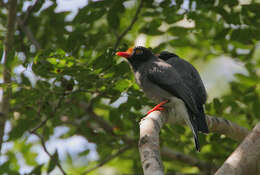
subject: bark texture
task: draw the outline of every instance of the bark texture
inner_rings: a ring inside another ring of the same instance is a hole
[[[249,130],[234,123],[233,123],[230,121],[223,118],[217,117],[215,117],[207,115],[206,118],[210,133],[211,132],[216,133],[223,134],[230,138],[239,142],[243,141],[244,138],[249,134]]]
[[[239,146],[224,163],[221,167],[216,173],[215,175],[259,175],[260,173],[260,122],[259,122],[252,131]]]
[[[163,165],[161,159],[160,152],[159,137],[159,133],[161,128],[165,122],[166,117],[164,115],[160,115],[163,113],[156,111],[151,113],[147,116],[142,119],[140,123],[140,130],[139,149],[144,175],[162,175],[164,174],[163,169]]]
[[[240,126],[230,121],[220,117],[217,117],[206,115],[206,119],[208,126],[210,132],[216,133],[223,134],[232,139],[240,142],[249,134],[249,130],[246,128]],[[174,109],[173,109],[169,111],[168,117],[168,121],[172,124],[186,124],[183,118],[178,118],[176,117]]]

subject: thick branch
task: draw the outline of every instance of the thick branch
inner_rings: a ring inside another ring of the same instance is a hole
[[[206,118],[207,122],[210,132],[219,133],[219,134],[223,134],[232,139],[240,142],[249,134],[249,130],[234,123],[230,121],[223,118],[217,117],[215,117],[207,115]],[[168,119],[170,123],[175,124],[186,124],[183,118],[178,118],[175,116],[174,109],[172,111],[171,109],[168,116],[170,117]]]
[[[140,125],[140,133],[139,146],[139,150],[141,158],[142,168],[143,166],[144,175],[162,175],[164,174],[162,161],[161,160],[160,151],[159,138],[159,134],[160,130],[165,122],[166,117],[165,116],[161,116],[161,112],[157,111],[155,111],[150,114],[141,120]]]
[[[154,173],[159,175],[163,174],[163,166],[161,162],[160,154],[159,141],[159,133],[164,121],[168,117],[169,122],[174,123],[179,123],[183,124],[185,122],[183,118],[177,118],[174,112],[174,109],[170,109],[169,111],[162,111],[164,112],[157,111],[153,112],[142,120],[140,124],[140,132],[139,149],[141,157],[144,174],[150,174]],[[224,119],[207,116],[207,121],[209,128],[210,132],[216,132],[221,134],[225,134],[233,139],[240,141],[248,134],[248,130],[233,123],[229,121]],[[187,162],[192,165],[196,165],[202,169],[210,166],[203,163],[201,161],[199,165],[195,159],[191,159],[191,157],[184,156],[181,157],[182,161]],[[171,155],[177,159],[178,155],[171,152]]]
[[[260,122],[259,122],[252,131],[244,140],[239,146],[224,163],[220,169],[216,172],[216,175],[253,175],[260,174]]]
[[[192,166],[196,166],[202,170],[204,170],[207,168],[211,168],[211,170],[215,172],[215,171],[217,168],[217,166],[213,164],[211,164],[205,163],[191,156],[184,155],[183,153],[171,150],[168,148],[163,147],[161,150],[163,156],[167,157],[167,158],[175,160],[180,161],[187,164]],[[125,135],[123,136],[114,134],[113,127],[108,121],[105,120],[100,116],[94,113],[91,105],[89,106],[85,103],[81,103],[81,105],[80,107],[84,109],[88,109],[86,111],[92,118],[94,120],[98,123],[101,128],[102,128],[108,133],[114,136],[123,140],[128,144],[134,145],[138,141]],[[217,123],[219,122],[214,123],[211,125],[216,126],[217,126]],[[236,125],[234,124],[229,121],[228,122],[232,123],[229,125]],[[243,131],[247,129],[241,127]],[[222,121],[218,124],[221,125]],[[215,119],[213,120],[213,119],[211,120],[216,121]]]
[[[4,46],[4,50],[3,77],[3,83],[9,84],[11,81],[11,69],[9,63],[10,63],[10,59],[13,59],[14,55],[13,43],[14,37],[15,26],[16,14],[17,0],[11,0],[9,1],[8,14],[7,33],[5,40]],[[5,90],[4,88],[3,94],[2,103],[0,111],[2,114],[0,117],[0,154],[2,146],[6,120],[9,112],[9,103],[11,95],[11,88],[7,86]]]
[[[171,149],[164,147],[161,150],[161,152],[163,156],[173,160],[181,161],[182,162],[192,166],[196,166],[202,170],[204,171],[208,171],[215,172],[215,171],[217,168],[217,166],[213,164],[206,163],[191,156],[185,155],[183,153],[175,151]],[[87,113],[91,114],[92,118],[93,119],[98,123],[99,123],[102,128],[107,132],[117,137],[121,137],[122,136],[116,135],[113,131],[113,126],[111,125],[101,117],[95,114],[91,109],[92,108],[88,108]],[[124,136],[124,141],[128,142],[126,143],[135,144],[136,142],[136,140],[128,137],[126,136]],[[84,108],[88,106],[83,105],[82,107]]]
[[[210,132],[219,133],[219,134],[223,134],[232,139],[240,142],[249,134],[249,130],[246,128],[240,126],[235,123],[232,122],[223,118],[215,117],[207,115],[206,118],[209,128]]]

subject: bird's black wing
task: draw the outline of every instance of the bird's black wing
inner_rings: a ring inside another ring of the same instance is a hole
[[[154,64],[153,69],[150,69],[147,76],[150,81],[171,94],[183,100],[188,109],[190,109],[195,115],[199,115],[199,112],[197,108],[196,102],[191,91],[183,82],[183,81],[177,71],[172,67],[164,67],[159,65],[155,65]]]
[[[207,133],[209,132],[207,124],[203,107],[203,104],[205,104],[207,96],[206,90],[200,76],[198,72],[193,65],[183,59],[180,58],[175,54],[166,51],[162,51],[158,56],[159,58],[163,60],[174,68],[181,78],[183,82],[188,88],[190,90],[195,101],[198,109],[200,113],[196,117],[196,122],[198,126],[198,130],[202,132]]]
[[[199,107],[200,107],[204,104],[205,104],[207,96],[206,90],[204,86],[200,76],[198,72],[193,65],[183,59],[179,58],[176,54],[165,51],[162,51],[158,56],[158,57],[174,67],[174,68],[178,73],[181,77],[184,83],[191,91],[198,106]]]

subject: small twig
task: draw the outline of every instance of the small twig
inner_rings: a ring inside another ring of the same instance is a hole
[[[37,131],[37,130],[45,125],[49,119],[50,118],[47,118],[41,122],[40,123],[39,125],[29,132],[33,132]]]
[[[42,49],[40,44],[36,39],[33,34],[30,28],[25,24],[27,23],[30,16],[34,10],[36,6],[36,5],[41,1],[37,0],[36,1],[33,5],[29,6],[27,10],[26,11],[25,16],[22,20],[18,15],[17,20],[17,22],[20,27],[25,34],[32,43],[36,48],[38,50]]]
[[[98,123],[102,129],[103,129],[108,133],[113,136],[117,136],[116,137],[121,139],[126,143],[130,145],[135,145],[137,142],[137,140],[135,140],[125,136],[126,135],[119,135],[114,132],[114,127],[112,125],[94,112],[93,109],[92,105],[87,106],[86,107],[83,103],[81,107],[86,109],[86,113],[90,115],[92,119]]]
[[[49,157],[51,160],[52,158],[53,154],[52,156],[51,154],[48,150],[46,146],[45,141],[42,135],[41,135],[36,132],[30,132],[35,135],[40,139],[41,145],[43,147],[44,151]],[[55,162],[58,167],[62,173],[64,175],[66,175],[66,173],[62,167],[58,159],[56,162]]]
[[[34,10],[36,6],[40,1],[39,0],[35,0],[37,1],[32,5],[28,7],[26,11],[25,16],[22,21],[23,24],[25,25],[27,22],[29,18]]]
[[[41,123],[29,132],[33,133],[37,131],[37,130],[45,125],[50,118],[51,117],[47,117],[47,118],[40,122]],[[64,96],[63,96],[59,99],[58,103],[55,107],[53,111],[53,113],[56,113],[57,109],[60,107],[62,100],[63,102]]]
[[[142,8],[144,1],[145,0],[141,0],[141,1],[138,7],[137,8],[136,12],[131,22],[127,28],[118,36],[114,46],[113,49],[115,51],[116,51],[121,41],[126,34],[130,31],[137,20],[138,18],[138,16]],[[103,69],[103,73],[104,72],[110,69],[112,65],[109,65]]]
[[[114,50],[116,50],[120,43],[123,37],[130,31],[137,20],[138,18],[138,16],[142,8],[144,1],[145,0],[141,0],[141,1],[132,20],[129,26],[121,33],[117,39],[117,40],[114,46]]]
[[[17,17],[17,22],[19,26],[28,38],[36,48],[38,50],[42,49],[41,48],[40,44],[39,43],[34,36],[31,30],[28,26],[27,27],[23,21],[25,21],[19,18],[21,17]]]
[[[95,166],[94,167],[89,169],[82,173],[82,175],[83,175],[87,174],[96,169],[102,166],[118,156],[126,151],[132,147],[128,146],[130,145],[126,146],[118,150],[116,153],[112,154],[111,155],[107,157]]]
[[[173,160],[177,160],[189,165],[193,166],[197,166],[200,169],[209,173],[215,172],[219,167],[212,163],[208,163],[198,159],[189,155],[183,154],[185,153],[178,152],[170,148],[164,146],[164,147],[161,148],[161,152],[162,156],[164,156]]]

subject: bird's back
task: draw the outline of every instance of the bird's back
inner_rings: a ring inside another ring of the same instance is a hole
[[[200,76],[198,72],[194,67],[193,65],[183,59],[180,58],[175,54],[169,52],[163,51],[165,52],[160,53],[159,58],[163,60],[174,67],[175,69],[181,77],[184,82],[189,88],[192,92],[195,98],[197,104],[201,105],[205,104],[207,96],[206,90],[204,86]]]

